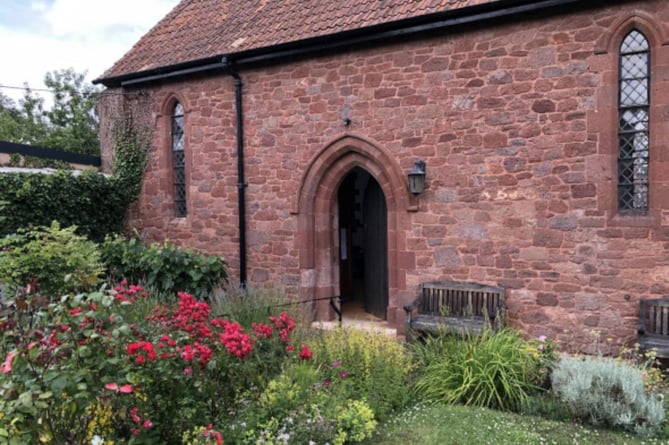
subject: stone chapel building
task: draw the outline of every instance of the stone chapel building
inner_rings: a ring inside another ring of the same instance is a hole
[[[227,257],[233,278],[254,287],[282,287],[290,298],[359,296],[368,310],[402,329],[405,305],[413,299],[421,281],[460,280],[504,286],[510,323],[530,336],[548,335],[562,342],[585,343],[588,329],[621,343],[635,340],[639,299],[669,295],[669,119],[669,0],[356,0],[183,0],[97,81],[108,88],[100,121],[105,128],[115,117],[104,110],[134,107],[133,93],[147,99],[153,139],[141,197],[128,222],[149,242],[169,239],[188,247]],[[407,175],[424,161],[425,185],[421,193],[411,193]],[[103,134],[103,156],[110,167],[111,139]],[[323,320],[332,316],[325,303],[316,315]]]

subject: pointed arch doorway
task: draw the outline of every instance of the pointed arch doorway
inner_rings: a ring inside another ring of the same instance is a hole
[[[378,187],[375,192],[373,188],[368,192],[384,199],[369,198],[368,203],[378,202],[385,215],[386,231],[379,231],[377,223],[367,224],[368,229],[385,234],[385,260],[378,261],[374,254],[362,256],[363,269],[365,258],[373,264],[385,264],[385,285],[371,285],[372,281],[364,279],[362,289],[365,281],[372,287],[383,289],[385,293],[383,306],[386,318],[391,325],[398,326],[404,322],[404,313],[401,307],[414,295],[406,289],[406,270],[415,268],[414,253],[406,250],[406,235],[411,228],[410,219],[405,216],[407,212],[417,212],[417,198],[409,193],[406,177],[393,154],[376,143],[358,135],[346,134],[332,141],[313,157],[303,173],[291,213],[297,215],[296,248],[299,252],[300,283],[299,296],[303,299],[319,299],[313,308],[315,320],[322,321],[334,320],[336,315],[330,304],[331,299],[342,294],[340,259],[341,251],[340,240],[339,199],[340,191],[350,186],[362,196],[358,200],[361,205],[368,188],[356,184],[344,186],[349,173],[356,172]]]
[[[383,191],[378,183],[367,171],[360,167],[355,167],[347,173],[339,187],[337,196],[338,208],[339,262],[339,289],[342,302],[342,308],[344,316],[371,314],[381,319],[387,319],[388,296],[389,292],[388,279],[388,221],[386,200]]]

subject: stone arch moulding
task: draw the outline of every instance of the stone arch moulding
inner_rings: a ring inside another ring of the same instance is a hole
[[[398,198],[398,208],[404,207],[408,211],[417,211],[418,207],[417,198],[410,194],[404,175],[392,154],[375,143],[358,135],[347,134],[338,138],[331,142],[315,156],[311,160],[304,173],[298,188],[298,192],[293,201],[291,213],[299,214],[308,203],[310,197],[312,198],[325,172],[334,166],[342,158],[349,154],[358,153],[381,167],[391,181],[394,193],[393,197]],[[403,193],[398,193],[401,189]]]
[[[397,272],[398,258],[398,247],[404,244],[400,239],[403,233],[401,226],[406,217],[402,214],[417,210],[417,198],[410,194],[405,176],[396,161],[391,154],[374,143],[359,136],[349,134],[331,142],[312,159],[303,176],[293,206],[293,213],[298,215],[298,233],[297,242],[300,255],[300,270],[319,268],[321,276],[334,264],[315,264],[325,261],[332,256],[325,252],[331,248],[332,213],[338,188],[345,175],[353,168],[357,166],[369,172],[379,184],[386,199],[388,219],[388,263],[389,272]],[[392,289],[398,287],[397,273],[390,273],[389,285]],[[318,281],[328,286],[334,286],[333,278],[319,276]],[[318,269],[313,272],[319,274]]]
[[[158,116],[167,116],[171,115],[171,110],[175,103],[178,102],[183,106],[184,110],[184,114],[190,113],[190,108],[184,98],[180,93],[176,92],[168,92],[163,99],[159,104],[158,111]]]
[[[614,21],[610,26],[607,32],[602,35],[595,45],[595,54],[600,54],[613,53],[618,50],[617,46],[624,35],[628,32],[635,28],[642,32],[650,40],[651,46],[660,45],[664,46],[669,44],[669,32],[667,26],[663,23],[659,22],[650,14],[644,11],[636,10],[628,15],[623,16]]]

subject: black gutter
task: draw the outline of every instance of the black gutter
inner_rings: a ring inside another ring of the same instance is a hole
[[[475,6],[419,17],[307,39],[239,52],[218,55],[171,66],[165,66],[139,73],[132,73],[110,78],[93,80],[94,84],[101,83],[107,86],[130,86],[148,82],[159,81],[191,74],[213,73],[223,68],[223,64],[215,61],[225,59],[234,63],[237,69],[263,64],[279,63],[288,60],[315,55],[323,52],[344,49],[391,39],[406,38],[429,32],[441,31],[455,27],[493,20],[497,20],[520,14],[535,13],[550,9],[575,4],[583,5],[583,0],[544,0],[521,3],[511,0]]]
[[[238,180],[237,184],[238,192],[239,236],[239,251],[240,289],[246,289],[247,283],[247,261],[246,238],[245,191],[246,187],[244,169],[243,122],[242,101],[242,88],[243,84],[240,75],[230,65],[227,59],[223,58],[219,67],[224,67],[224,72],[234,78],[236,115],[237,160],[237,172]]]

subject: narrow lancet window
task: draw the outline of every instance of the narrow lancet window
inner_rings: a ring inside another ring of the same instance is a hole
[[[648,41],[644,35],[636,30],[632,30],[624,39],[620,48],[619,71],[619,121],[618,138],[619,142],[618,161],[618,210],[648,211],[649,179],[649,131],[650,53]]]
[[[185,155],[184,118],[183,106],[177,102],[174,107],[171,118],[171,129],[172,153],[174,186],[174,195],[175,213],[177,217],[185,217],[187,213],[186,192]]]

